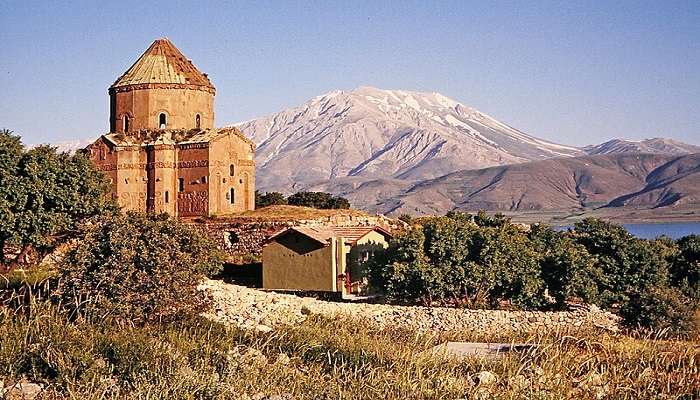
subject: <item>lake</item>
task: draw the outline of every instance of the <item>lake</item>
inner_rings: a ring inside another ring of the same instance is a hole
[[[700,235],[700,222],[670,222],[668,223],[638,223],[622,224],[630,233],[640,238],[651,239],[664,235],[675,239],[692,234],[696,234]],[[572,226],[558,226],[556,229],[564,230]]]

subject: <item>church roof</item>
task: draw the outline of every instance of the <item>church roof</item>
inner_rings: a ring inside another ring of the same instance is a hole
[[[353,245],[369,233],[373,231],[377,231],[388,236],[392,236],[389,232],[383,228],[377,225],[373,226],[317,226],[309,225],[307,226],[294,226],[280,232],[270,237],[268,240],[273,240],[290,232],[297,232],[314,240],[324,245],[330,244],[330,238],[342,238],[346,244]]]
[[[141,56],[122,76],[117,79],[110,89],[127,86],[149,84],[178,84],[195,86],[215,90],[207,75],[199,71],[190,60],[185,57],[167,38],[161,38],[154,41],[151,45]]]

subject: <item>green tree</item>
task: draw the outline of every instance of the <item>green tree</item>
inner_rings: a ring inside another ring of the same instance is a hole
[[[575,242],[567,232],[559,232],[546,225],[533,225],[530,230],[529,235],[532,242],[540,256],[540,268],[542,276],[549,293],[555,300],[558,308],[564,308],[566,300],[576,298],[588,303],[598,303],[598,283],[603,280],[603,272],[597,267],[595,257],[589,254],[584,246]]]
[[[368,276],[373,287],[381,289],[389,300],[405,302],[413,302],[417,301],[427,304],[432,303],[433,299],[441,299],[444,294],[439,285],[441,278],[440,271],[431,264],[424,253],[425,236],[420,229],[411,229],[391,240],[388,249],[369,262],[368,269]]]
[[[413,217],[409,214],[401,214],[397,219],[409,225],[411,225],[413,221]]]
[[[16,264],[24,261],[25,257],[33,251],[40,257],[51,251],[56,245],[75,237],[77,225],[87,218],[107,212],[113,212],[117,209],[106,194],[108,188],[101,172],[96,169],[86,155],[80,153],[73,155],[66,153],[58,153],[54,147],[41,146],[28,150],[23,149],[18,139],[5,130],[0,133],[0,162],[6,169],[0,177],[0,207],[2,211],[0,231],[1,263],[7,266],[9,262],[6,252],[9,245],[20,251],[11,263]]]
[[[511,219],[505,216],[501,213],[497,213],[493,216],[489,216],[485,211],[481,210],[473,217],[473,221],[479,226],[484,227],[499,227],[511,224]]]
[[[632,294],[649,288],[668,286],[668,270],[667,249],[663,243],[656,241],[650,241],[636,238],[619,225],[592,218],[588,218],[576,224],[571,234],[575,241],[585,247],[587,251],[597,259],[597,267],[602,271],[602,277],[597,283],[601,306],[606,307],[626,302]]]
[[[432,218],[422,227],[425,239],[424,247],[426,255],[440,275],[440,292],[456,301],[467,301],[470,305],[482,304],[487,295],[490,288],[490,281],[485,278],[485,271],[480,264],[474,262],[477,249],[475,243],[478,227],[470,222],[469,214],[457,213],[449,213],[444,217]]]
[[[287,198],[288,204],[296,206],[302,206],[320,209],[346,209],[350,208],[350,204],[347,199],[341,197],[337,197],[325,192],[299,192],[292,195]]]
[[[24,149],[19,136],[13,135],[12,131],[3,128],[0,132],[0,265],[6,264],[6,246],[15,236],[17,192],[18,179],[17,175],[18,167],[24,151]]]
[[[691,335],[699,329],[695,316],[696,308],[678,288],[660,286],[648,288],[633,293],[629,296],[629,300],[623,303],[620,308],[619,313],[623,318],[624,324],[630,328],[640,328],[656,330],[669,329],[672,333]]]
[[[372,282],[390,298],[405,301],[450,301],[474,306],[495,305],[501,300],[508,299],[516,306],[526,308],[536,307],[542,304],[544,286],[539,272],[538,255],[526,235],[515,226],[505,223],[499,227],[480,227],[471,222],[465,223],[464,218],[452,216],[432,218],[421,227],[414,228],[394,239],[385,253],[371,268],[375,277]]]
[[[275,205],[287,205],[287,200],[283,194],[279,192],[267,192],[263,194],[256,190],[255,193],[255,202],[256,208],[265,207]]]
[[[74,248],[69,251],[60,269],[60,277],[55,295],[59,302],[75,312],[95,317],[109,316],[128,323],[167,322],[195,315],[207,306],[203,294],[197,292],[196,287],[205,276],[211,276],[221,271],[223,257],[206,235],[195,229],[179,222],[166,214],[155,215],[130,212],[126,215],[118,215],[102,217],[81,226],[81,239]]]
[[[514,306],[525,308],[534,308],[544,305],[544,283],[541,276],[539,266],[540,255],[523,231],[511,224],[506,223],[501,226],[484,228],[480,229],[479,250],[476,260],[482,265],[487,277],[493,280],[490,296],[492,304],[501,299],[509,299]]]
[[[672,285],[679,288],[694,300],[696,304],[700,301],[700,236],[696,235],[689,235],[678,240],[677,243],[679,251],[675,259],[671,268],[671,281]]]

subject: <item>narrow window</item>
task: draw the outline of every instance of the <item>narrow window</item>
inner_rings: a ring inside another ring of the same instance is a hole
[[[179,192],[183,192],[184,190],[184,178],[180,177],[182,178],[178,178],[178,188]]]
[[[159,125],[160,129],[165,129],[167,125],[167,118],[165,113],[160,113],[159,118]]]
[[[125,115],[123,119],[123,130],[126,134],[129,130],[129,119],[128,115]]]
[[[200,114],[197,114],[195,118],[195,125],[196,129],[201,129],[201,119]]]
[[[169,203],[169,191],[165,191],[165,203]]]
[[[201,182],[204,184],[208,183],[207,182],[207,178],[208,177],[204,176],[201,178]]]
[[[230,167],[230,176],[234,176],[235,172],[235,168],[233,164],[231,164]]]
[[[235,193],[234,188],[230,188],[230,192],[229,195],[230,199],[230,203],[233,204],[235,203]]]

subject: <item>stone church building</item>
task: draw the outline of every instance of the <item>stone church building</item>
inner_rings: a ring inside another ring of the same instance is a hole
[[[255,204],[255,168],[254,159],[255,145],[235,127],[214,128],[214,103],[215,89],[207,75],[201,72],[167,39],[157,39],[145,52],[109,89],[110,103],[110,131],[86,148],[92,160],[106,175],[111,184],[111,193],[123,210],[162,212],[181,217],[214,215],[252,210]]]

